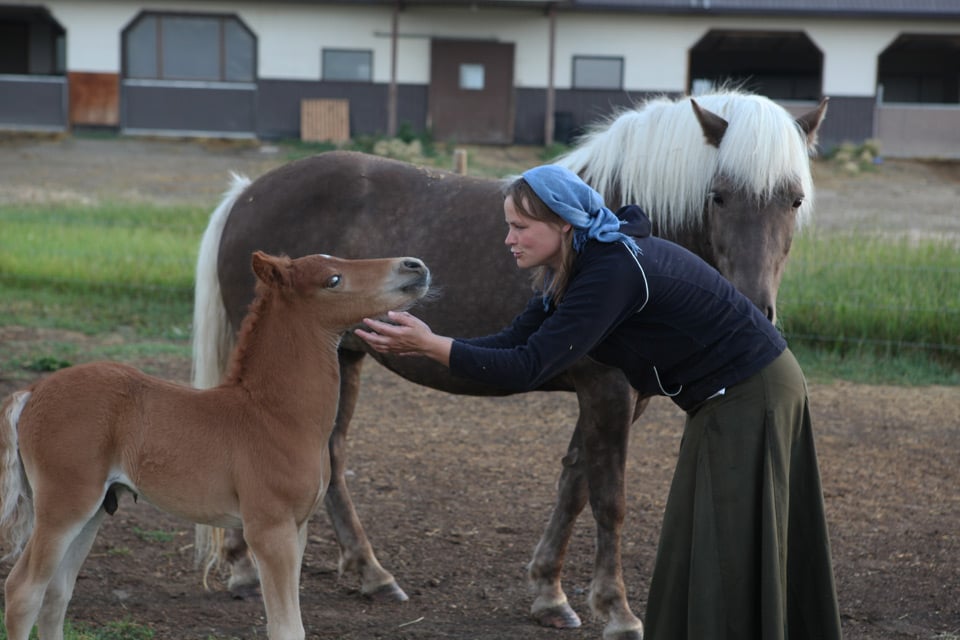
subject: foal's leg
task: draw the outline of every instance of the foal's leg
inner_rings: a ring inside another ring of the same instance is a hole
[[[70,505],[58,506],[66,499],[61,495],[49,496],[50,491],[34,490],[35,518],[34,529],[22,553],[7,578],[5,586],[5,618],[8,640],[27,640],[32,627],[37,620],[42,606],[44,615],[41,623],[45,629],[64,613],[57,611],[63,598],[62,582],[54,586],[49,606],[45,596],[53,579],[64,576],[63,562],[67,562],[67,572],[72,571],[73,558],[65,559],[73,549],[75,539],[87,532],[91,520],[95,520],[101,497],[93,495],[73,495],[69,497]],[[62,626],[56,630],[49,630],[51,635],[42,637],[62,638]],[[91,504],[87,515],[76,514],[86,504]],[[76,550],[81,551],[87,543],[85,539]],[[93,525],[94,535],[97,528]]]
[[[635,418],[637,395],[621,372],[590,361],[582,361],[572,371],[578,393],[580,413],[583,417],[581,433],[591,508],[596,522],[596,558],[590,596],[591,607],[596,614],[608,620],[603,633],[605,640],[642,640],[643,625],[629,608],[622,572],[621,549],[622,528],[625,514],[625,469],[630,426]]]
[[[335,532],[340,548],[339,570],[341,574],[347,571],[356,571],[361,575],[361,593],[374,599],[396,601],[405,601],[409,598],[397,584],[393,576],[381,566],[376,557],[353,505],[345,479],[346,443],[347,435],[359,395],[360,375],[364,356],[362,352],[340,349],[339,356],[341,377],[338,410],[333,431],[329,440],[331,467],[331,480],[325,496],[325,506]]]
[[[282,520],[263,514],[260,518],[244,522],[244,530],[251,550],[259,567],[260,581],[267,621],[267,636],[272,640],[303,640],[305,636],[299,601],[299,588],[302,560],[307,537],[307,521],[298,527],[292,519]]]
[[[37,624],[39,637],[45,640],[62,640],[67,608],[73,592],[77,576],[82,565],[91,550],[100,526],[105,516],[105,510],[99,509],[97,513],[83,528],[70,545],[61,562],[59,568],[49,583],[47,587]]]

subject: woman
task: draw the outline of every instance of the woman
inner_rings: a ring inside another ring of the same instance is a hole
[[[509,327],[496,335],[459,340],[434,334],[425,323],[406,313],[391,313],[389,323],[368,319],[356,333],[379,352],[424,355],[450,367],[452,373],[518,391],[534,389],[585,355],[621,369],[640,393],[667,395],[687,413],[681,448],[666,507],[645,619],[647,640],[840,638],[841,632],[820,483],[803,375],[780,333],[753,304],[700,258],[672,242],[651,236],[651,224],[639,207],[627,206],[615,214],[604,206],[601,196],[569,170],[549,164],[529,170],[508,188],[503,206],[508,229],[505,241],[520,268],[534,270],[535,297]]]

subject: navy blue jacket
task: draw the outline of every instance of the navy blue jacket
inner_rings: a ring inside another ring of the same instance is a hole
[[[642,254],[636,257],[623,243],[588,241],[575,259],[569,283],[560,304],[545,310],[542,297],[536,294],[508,328],[491,336],[454,340],[450,356],[450,370],[457,375],[516,391],[534,390],[585,355],[624,371],[632,386],[645,395],[667,395],[688,412],[717,392],[750,377],[775,359],[787,347],[783,337],[755,305],[702,259],[677,244],[650,235],[650,222],[639,208],[630,205],[617,213],[628,222],[621,229],[635,237]]]

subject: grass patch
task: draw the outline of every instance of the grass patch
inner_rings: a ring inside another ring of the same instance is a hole
[[[101,206],[67,206],[7,205],[0,208],[0,325],[74,331],[87,336],[118,336],[93,346],[67,340],[35,344],[20,350],[0,343],[0,367],[32,372],[53,370],[67,364],[100,358],[131,360],[155,357],[189,357],[195,261],[200,239],[210,214],[206,207],[166,207],[112,204]],[[915,384],[958,384],[960,363],[960,253],[954,243],[854,233],[826,234],[813,228],[797,235],[779,295],[780,326],[811,379],[842,379],[870,383]],[[441,166],[448,150],[439,144],[434,158]],[[499,176],[518,168],[502,165],[495,171]],[[301,151],[319,152],[326,148],[304,146]]]
[[[864,234],[828,234],[813,232],[800,234],[795,242],[778,298],[780,324],[791,345],[819,353],[815,360],[830,376],[867,381],[928,384],[931,379],[956,384],[960,361],[960,255],[954,243],[936,239],[916,239]],[[911,370],[919,382],[911,382]]]
[[[148,627],[126,620],[110,622],[102,626],[82,625],[73,625],[69,622],[65,623],[64,634],[64,640],[153,640],[155,634],[153,630]],[[0,611],[0,640],[7,640],[7,635],[2,623],[4,614]],[[35,640],[38,636],[35,628],[30,635],[30,639]]]
[[[0,323],[64,329],[93,334],[113,331],[126,326],[139,336],[175,340],[188,338],[192,306],[193,273],[200,239],[210,212],[200,207],[157,207],[126,205],[56,207],[19,205],[0,208],[0,225],[5,229],[0,241]]]
[[[161,543],[172,542],[176,536],[176,532],[171,532],[159,530],[145,530],[135,527],[134,532],[140,539],[146,542]]]

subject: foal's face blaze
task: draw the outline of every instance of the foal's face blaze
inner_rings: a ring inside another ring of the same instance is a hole
[[[720,178],[714,184],[705,203],[706,249],[711,263],[759,308],[772,322],[776,321],[777,294],[797,223],[797,215],[805,197],[798,185],[784,185],[767,199],[759,199],[755,194],[731,187],[729,181]]]

